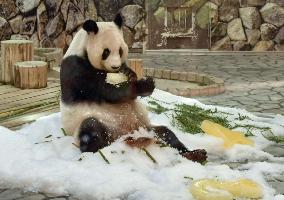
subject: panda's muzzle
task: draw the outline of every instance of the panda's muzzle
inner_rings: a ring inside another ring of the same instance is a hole
[[[117,70],[119,70],[120,66],[112,66],[112,69]]]

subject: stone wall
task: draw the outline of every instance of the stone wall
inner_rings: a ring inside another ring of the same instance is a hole
[[[261,51],[284,50],[284,0],[209,0],[216,5],[216,12],[210,12],[214,15],[211,16],[212,20],[211,33],[212,50],[229,50],[242,51],[246,50]]]
[[[126,41],[132,51],[141,51],[147,35],[146,18],[145,0],[0,0],[0,40],[21,38],[33,40],[36,47],[59,47],[66,50],[74,35],[83,23],[85,19],[93,19],[99,21],[106,21],[113,20],[116,13],[120,11],[124,17],[126,23],[123,30]],[[210,9],[211,28],[211,50],[233,50],[237,51],[250,50],[259,51],[284,50],[284,0],[194,0],[194,2],[201,2],[205,7],[209,5],[209,9],[202,9],[206,11]],[[152,4],[153,0],[146,0]]]
[[[144,0],[0,0],[0,40],[11,39],[29,39],[33,40],[36,47],[59,47],[65,50],[71,42],[74,35],[79,29],[85,19],[93,19],[99,21],[106,21],[113,20],[116,13],[121,12],[125,19],[125,25],[123,29],[127,43],[130,48],[141,50],[146,26],[145,23],[145,17]]]

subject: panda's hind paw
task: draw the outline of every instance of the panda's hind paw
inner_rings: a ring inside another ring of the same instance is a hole
[[[181,155],[189,160],[196,162],[202,163],[206,162],[207,158],[207,154],[206,150],[202,149],[196,149],[198,150],[189,151],[181,154]]]

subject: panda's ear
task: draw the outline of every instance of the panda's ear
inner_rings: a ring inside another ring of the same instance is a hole
[[[122,27],[123,23],[123,19],[120,13],[118,13],[115,18],[114,21],[114,22],[120,29]]]
[[[88,34],[93,32],[93,33],[97,34],[99,30],[99,29],[96,22],[92,20],[86,20],[83,25],[83,29],[88,32]]]

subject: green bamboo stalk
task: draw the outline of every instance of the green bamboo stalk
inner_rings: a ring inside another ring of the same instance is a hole
[[[101,150],[98,150],[99,153],[104,160],[107,164],[110,164],[109,160],[108,160],[102,152]]]
[[[157,164],[157,162],[153,156],[144,148],[141,149],[146,153],[146,154],[153,162],[153,163]]]

